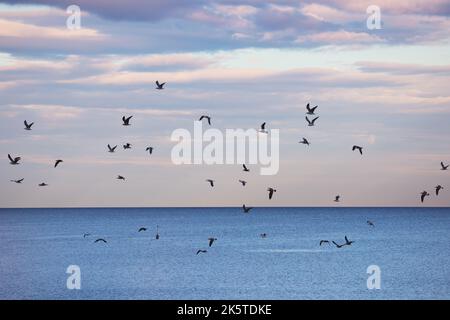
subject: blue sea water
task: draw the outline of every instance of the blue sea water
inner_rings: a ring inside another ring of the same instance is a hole
[[[244,214],[240,208],[110,208],[106,209],[0,209],[0,299],[450,299],[450,208],[256,208],[249,214]],[[81,272],[81,290],[69,290],[66,285],[67,277],[66,269],[70,265],[79,265]],[[375,264],[381,269],[381,289],[367,289],[367,267]],[[346,234],[355,243],[339,249],[332,245],[319,246],[319,240],[326,239],[342,243]],[[212,236],[218,239],[209,249],[208,238]],[[109,243],[93,243],[99,237],[105,238]],[[207,249],[208,253],[196,255],[197,249]],[[157,224],[161,238],[154,240]],[[148,227],[148,231],[137,233],[140,226]],[[375,227],[367,225],[366,220],[374,221]],[[266,238],[259,237],[260,233],[268,233]],[[92,233],[89,237],[83,238],[83,233]]]

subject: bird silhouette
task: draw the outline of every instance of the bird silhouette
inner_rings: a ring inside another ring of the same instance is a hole
[[[243,171],[245,172],[249,172],[250,171],[245,164],[241,165],[243,166]]]
[[[306,116],[305,118],[308,123],[308,126],[313,126],[315,125],[315,121],[320,117],[317,117],[311,120]]]
[[[202,121],[203,119],[207,119],[208,124],[211,125],[211,117],[206,115],[202,115],[199,119],[199,121]]]
[[[97,239],[93,242],[95,243],[100,242],[108,243],[107,242],[105,239],[101,238]]]
[[[90,233],[85,233],[84,235],[83,233],[83,238],[85,238],[91,235]]]
[[[157,226],[156,235],[155,234],[155,239],[158,240],[160,239],[159,228],[158,224]]]
[[[17,157],[13,158],[12,157],[9,153],[8,155],[8,157],[10,161],[11,166],[12,165],[17,165],[21,164],[19,162],[21,159],[21,157]]]
[[[32,125],[33,127],[34,122],[28,123],[25,119],[24,123],[25,127],[24,129],[29,131],[32,130]]]
[[[241,186],[245,186],[247,183],[247,181],[241,180],[238,181],[243,185]]]
[[[43,182],[43,183],[38,184],[39,187],[44,187],[49,185],[47,184]]]
[[[309,146],[310,145],[309,141],[305,138],[304,137],[302,141],[299,141],[299,143],[304,144]]]
[[[59,164],[63,162],[63,160],[59,159],[55,161],[54,168],[56,168]]]
[[[349,241],[347,237],[347,236],[344,237],[346,242],[345,244],[348,245],[350,245],[355,242],[353,241]]]
[[[123,149],[131,149],[132,145],[129,143],[127,143],[123,145]]]
[[[138,232],[146,231],[148,229],[146,227],[143,227],[139,228]]]
[[[362,147],[355,145],[352,147],[352,151],[359,150],[360,154],[363,155],[362,149],[364,149]]]
[[[267,190],[269,193],[269,200],[272,199],[274,192],[278,191],[277,190],[271,187],[270,186]]]
[[[108,146],[108,152],[113,153],[114,153],[116,148],[117,148],[117,145],[113,147],[111,147],[108,143],[107,148]]]
[[[341,196],[339,195],[338,194],[335,198],[334,202],[340,202],[340,200]]]
[[[445,189],[440,185],[439,185],[435,187],[436,192],[436,196],[438,196],[440,191],[440,190]]]
[[[246,207],[245,204],[242,206],[242,208],[244,212],[245,213],[249,213],[250,211],[251,209],[252,211],[253,207]]]
[[[329,240],[321,240],[319,244],[321,247],[322,245],[323,244],[329,244]]]
[[[10,181],[15,183],[20,184],[23,182],[24,178],[20,178],[22,179],[14,180],[10,180]]]
[[[266,122],[265,122],[261,124],[259,132],[264,133],[268,134],[267,133],[269,132],[265,129],[266,127]]]
[[[209,244],[208,242],[209,247],[211,247],[213,243],[218,239],[216,238],[210,237],[209,239],[208,237]]]
[[[122,180],[125,181],[125,177],[124,177],[120,175],[118,175],[117,178],[118,180]]]
[[[423,191],[420,195],[421,195],[421,202],[423,203],[425,199],[425,197],[430,195],[427,191]]]
[[[146,150],[147,152],[148,150],[149,154],[152,154],[154,148],[152,147],[147,147]]]
[[[124,115],[122,118],[123,124],[123,126],[128,126],[130,125],[130,121],[133,116],[125,117]]]
[[[315,115],[315,113],[314,113],[318,106],[316,104],[316,106],[312,108],[311,109],[310,104],[309,102],[306,106],[307,112],[306,114],[311,115]]]
[[[261,233],[260,236],[262,238],[266,238],[267,236],[267,234],[265,233]]]
[[[441,170],[445,171],[446,169],[447,171],[450,165],[445,165],[443,164],[445,163],[441,162]]]
[[[207,253],[207,250],[203,250],[201,249],[197,251],[196,255],[200,254],[201,253]]]
[[[156,82],[156,87],[157,85],[156,89],[161,90],[165,89],[163,88],[166,83],[165,82],[163,83],[159,83],[158,79]]]
[[[206,179],[206,181],[211,185],[209,186],[214,187],[214,180],[210,179]]]
[[[374,227],[375,226],[373,222],[369,220],[367,220],[367,224],[370,226]]]
[[[338,244],[334,241],[331,242],[338,248],[341,248],[347,244],[341,244],[343,245],[339,244]]]

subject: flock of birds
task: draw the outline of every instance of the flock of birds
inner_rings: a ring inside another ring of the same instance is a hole
[[[306,114],[305,118],[308,126],[313,127],[319,118],[315,113],[318,106],[311,107],[309,102],[306,106]],[[14,157],[9,154],[7,155],[11,165],[19,165],[22,159],[20,156]],[[349,241],[346,235],[344,244],[339,244],[335,241],[331,241],[337,248],[341,248],[345,246],[349,246],[355,241]],[[122,126],[130,126],[133,116],[122,116]],[[271,200],[277,191],[274,187],[268,187],[267,189],[269,201]],[[28,122],[25,119],[24,124],[24,129],[31,132],[34,122]],[[203,115],[197,120],[200,121],[206,120],[211,127],[211,116],[207,115]],[[363,147],[354,144],[351,151],[357,151],[363,156]],[[423,191],[420,195],[420,199],[423,204],[426,197],[431,195],[427,191]],[[156,81],[156,90],[163,90],[166,83],[161,83]],[[266,122],[261,124],[259,132],[267,134],[266,126]],[[109,153],[113,153],[116,151],[117,145],[113,146],[109,144],[107,146]],[[244,203],[242,209],[244,213],[249,213],[254,207],[247,207]],[[310,141],[304,137],[298,142],[308,146],[310,145]],[[444,189],[440,184],[435,187],[435,193],[437,197],[442,189]],[[210,237],[208,240],[208,245],[210,248],[217,239],[218,238]],[[64,162],[62,159],[56,159],[53,165],[56,169],[60,164]],[[212,189],[215,185],[215,180],[211,179],[206,179],[206,181]],[[132,149],[132,143],[126,143],[123,146],[123,150]],[[450,165],[447,165],[441,162],[441,170],[446,171],[448,170]],[[150,155],[153,153],[154,147],[149,146],[145,149]],[[24,181],[24,178],[10,180],[15,183],[20,184]],[[107,244],[107,241],[103,238],[99,238],[94,241],[94,243],[102,242]],[[330,244],[330,240],[320,240],[319,245]],[[249,172],[250,170],[245,164],[241,164],[244,172]],[[239,182],[244,188],[248,181],[239,179]],[[341,196],[336,194],[334,202],[341,202]],[[42,188],[49,185],[46,182],[42,182],[37,185]],[[207,249],[199,249],[195,254],[206,253]],[[155,237],[157,241],[160,237],[158,225]],[[140,227],[137,232],[142,232],[147,231],[147,227]],[[123,176],[118,174],[117,179],[124,181],[127,179]],[[368,226],[375,227],[374,223],[369,220],[367,222]],[[267,238],[267,233],[261,233],[260,238]],[[91,235],[87,233],[82,236],[85,238]],[[310,119],[310,116],[316,116]]]

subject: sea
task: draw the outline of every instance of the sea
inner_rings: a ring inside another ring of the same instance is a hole
[[[0,299],[149,299],[153,300],[234,299],[278,300],[319,299],[450,299],[450,208],[268,208],[256,207],[247,215],[239,208],[77,208],[55,209],[0,209]],[[338,248],[332,242],[343,244],[345,236],[354,243]],[[208,238],[217,238],[210,248]],[[94,242],[101,237],[108,242]],[[142,226],[148,230],[138,232]],[[197,254],[198,249],[208,251]],[[320,245],[321,240],[331,241]]]

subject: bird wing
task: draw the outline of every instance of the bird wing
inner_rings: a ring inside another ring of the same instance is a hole
[[[346,242],[350,242],[349,241],[347,237],[346,235],[345,237],[344,237]]]
[[[207,117],[208,124],[211,125],[211,118],[209,117]]]
[[[310,124],[311,124],[311,122],[307,116],[305,116],[306,121]]]
[[[211,247],[214,241],[215,240],[211,238],[210,240],[209,238],[209,247]]]
[[[244,163],[243,166],[244,170],[246,170],[247,172],[248,169]]]
[[[261,129],[264,130],[265,130],[266,122],[265,122],[261,125]]]
[[[269,192],[269,199],[271,199],[273,195],[274,192],[273,189],[270,189]]]
[[[421,195],[421,202],[424,202],[425,195],[423,192]]]
[[[310,112],[311,112],[310,105],[310,104],[309,102],[306,106],[307,111]]]
[[[320,117],[317,117],[312,120],[312,124],[314,124],[314,122]]]
[[[10,154],[8,154],[8,157],[11,162],[15,162],[14,161]]]
[[[310,109],[310,110],[313,114],[314,112],[318,106],[316,106]]]
[[[199,119],[199,121],[201,121],[206,117],[202,115]]]
[[[158,80],[157,79],[156,84],[159,88],[161,86]]]
[[[29,126],[26,120],[25,119],[24,124],[27,128],[28,126],[29,128]]]

